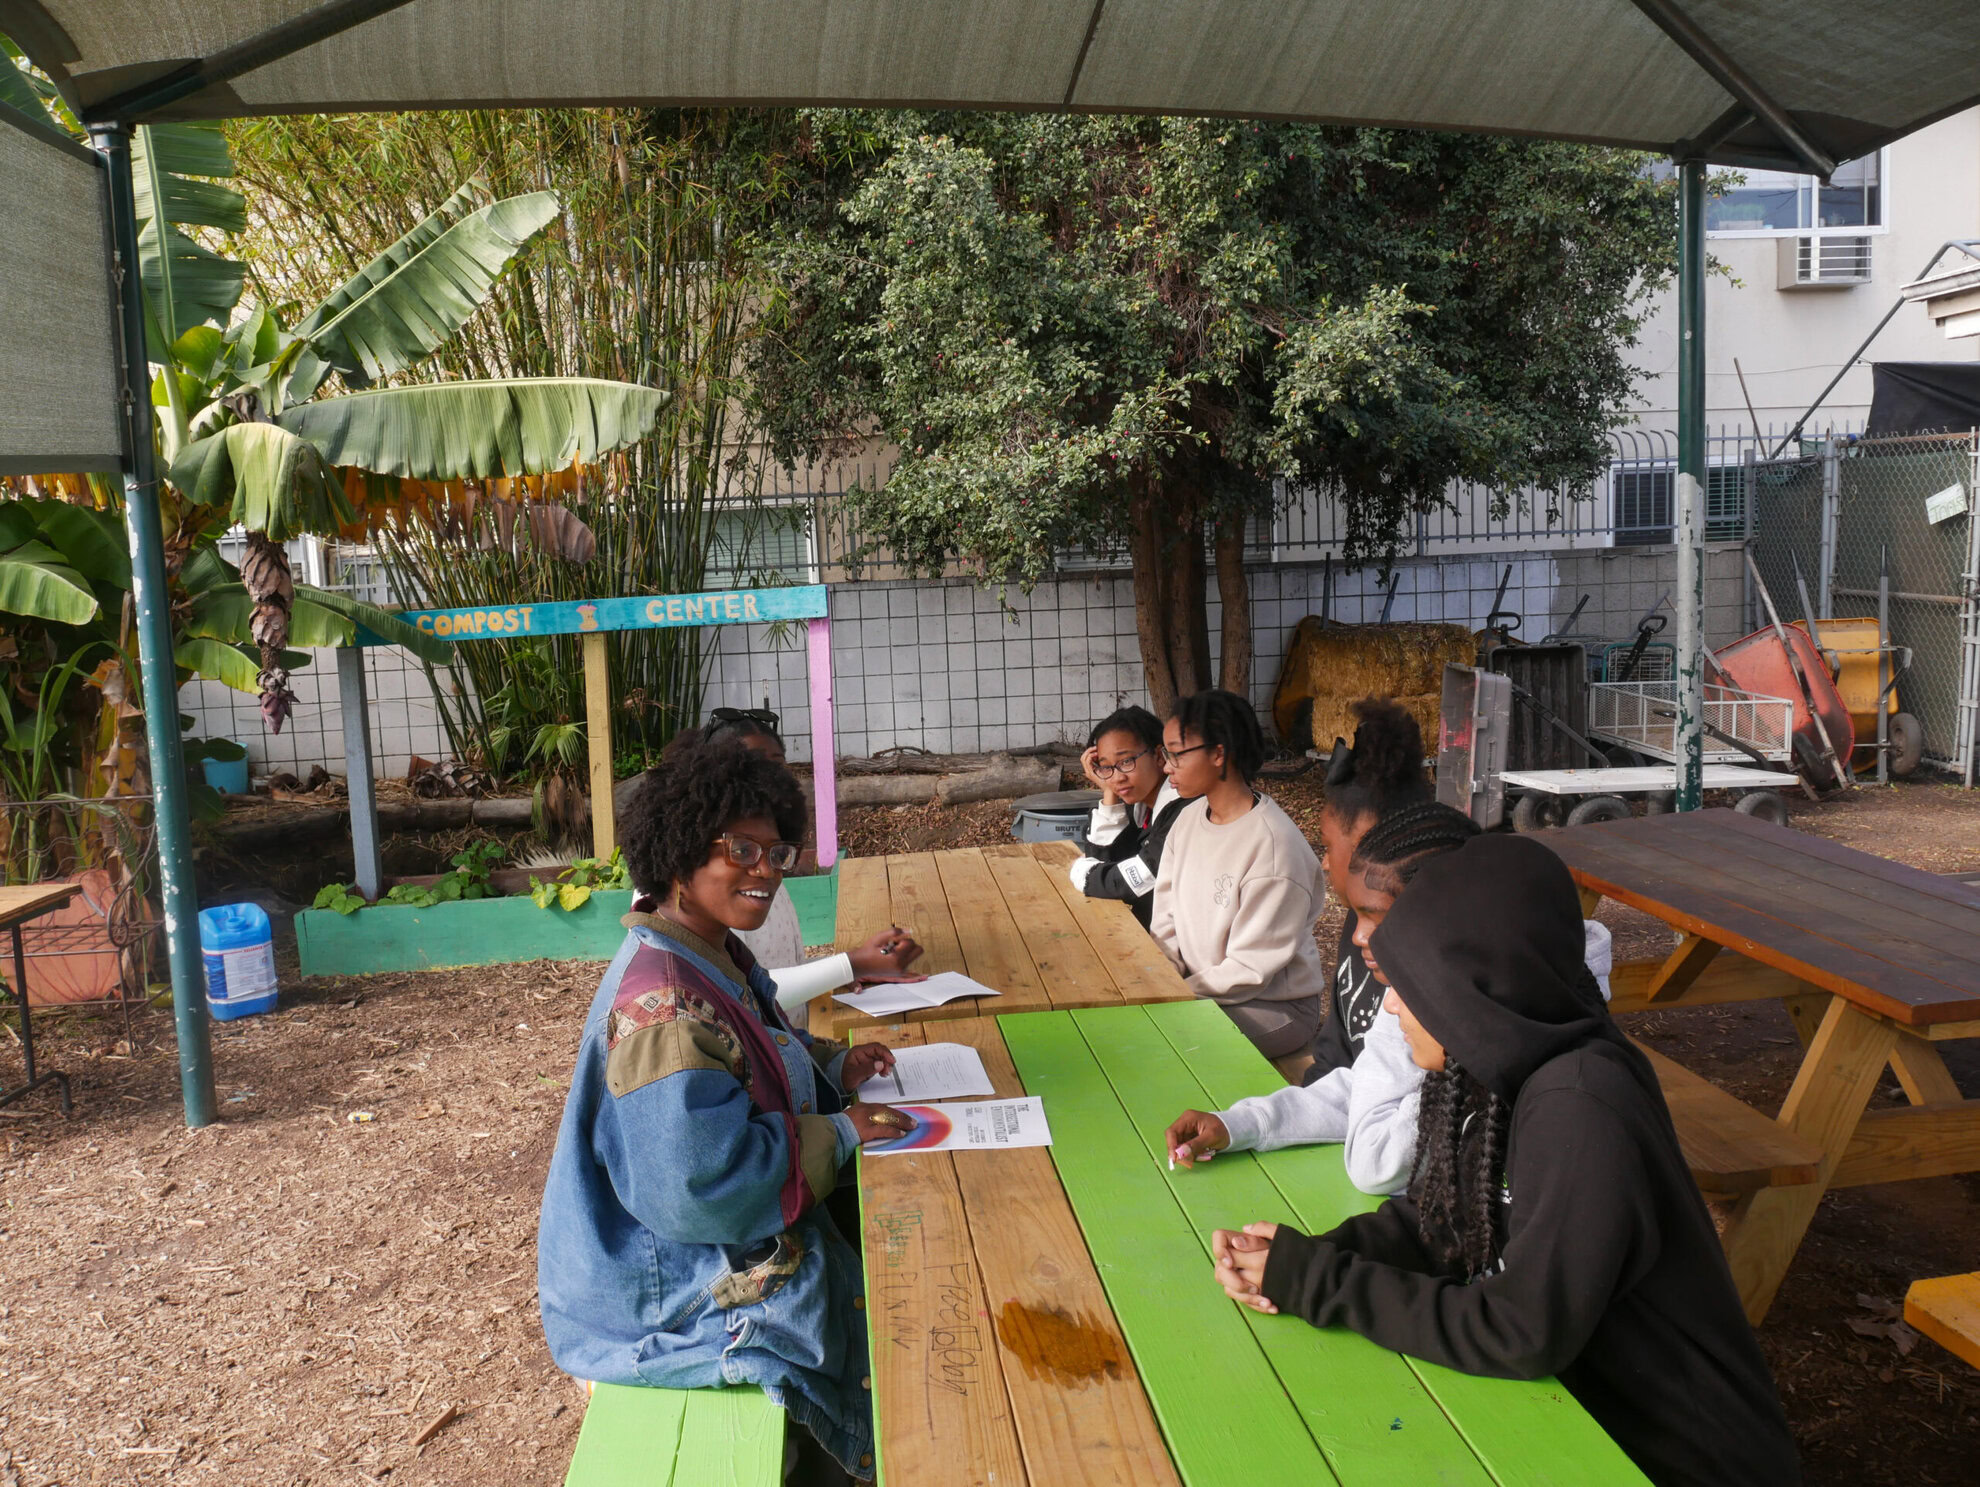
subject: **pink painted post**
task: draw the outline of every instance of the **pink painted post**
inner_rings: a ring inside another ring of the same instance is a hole
[[[838,855],[835,753],[830,626],[828,615],[807,619],[807,627],[817,859],[821,869],[831,869]]]

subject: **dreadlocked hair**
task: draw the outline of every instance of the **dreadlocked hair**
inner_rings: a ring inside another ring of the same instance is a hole
[[[1226,764],[1240,775],[1247,786],[1256,776],[1266,757],[1263,734],[1254,710],[1246,700],[1229,691],[1210,689],[1177,699],[1169,714],[1185,733],[1194,734],[1205,747],[1223,747]]]
[[[1398,809],[1435,799],[1424,765],[1425,751],[1421,729],[1415,717],[1391,698],[1369,696],[1351,704],[1357,723],[1344,771],[1329,768],[1324,807],[1343,827],[1350,828],[1365,814],[1380,817]]]
[[[1418,1210],[1419,1234],[1427,1250],[1446,1264],[1461,1265],[1469,1278],[1492,1270],[1499,1262],[1504,1224],[1503,1182],[1512,1108],[1448,1057],[1443,1070],[1426,1074],[1421,1087],[1416,1160],[1408,1194]]]
[[[1106,734],[1112,732],[1126,732],[1149,750],[1160,748],[1162,741],[1161,722],[1146,708],[1131,705],[1118,709],[1094,725],[1089,735],[1088,747],[1096,747]]]
[[[712,845],[720,835],[739,822],[760,816],[772,820],[781,837],[794,842],[802,838],[806,822],[802,790],[787,769],[731,737],[709,742],[702,738],[678,738],[642,777],[620,822],[619,839],[636,890],[655,895],[690,877],[708,861]]]
[[[1357,844],[1348,870],[1365,874],[1371,885],[1391,893],[1399,893],[1427,859],[1458,848],[1481,831],[1466,814],[1434,800],[1411,803],[1377,819]]]

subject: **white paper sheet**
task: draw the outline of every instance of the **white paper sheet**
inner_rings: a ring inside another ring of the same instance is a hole
[[[947,1042],[905,1047],[894,1050],[895,1066],[891,1074],[876,1076],[858,1087],[858,1099],[871,1103],[897,1104],[904,1101],[929,1101],[994,1093],[994,1089],[977,1050],[971,1045]]]
[[[1009,1100],[971,1103],[897,1105],[893,1108],[915,1119],[915,1127],[894,1140],[862,1146],[862,1155],[970,1149],[1010,1149],[1051,1145],[1052,1138],[1040,1097],[1029,1097]]]
[[[921,982],[879,985],[864,991],[838,994],[838,1002],[876,1017],[939,1006],[962,996],[995,996],[1001,993],[959,972],[941,972],[929,976]]]

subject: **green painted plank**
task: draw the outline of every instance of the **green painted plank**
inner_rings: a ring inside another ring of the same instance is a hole
[[[1467,1444],[1403,1358],[1343,1329],[1318,1330],[1295,1318],[1264,1315],[1223,1302],[1247,1321],[1343,1486],[1441,1484],[1489,1487],[1490,1479]],[[1141,1159],[1167,1183],[1207,1249],[1211,1229],[1236,1229],[1251,1221],[1297,1224],[1296,1212],[1250,1154],[1227,1154],[1193,1168],[1167,1172],[1165,1128],[1183,1110],[1213,1103],[1180,1055],[1142,1007],[1072,1012],[1141,1139]],[[1201,1289],[1224,1300],[1208,1264],[1201,1259],[1192,1270],[1170,1279],[1171,1286]],[[1214,1006],[1205,1006],[1241,1042],[1245,1041]]]
[[[672,1487],[780,1487],[787,1415],[756,1387],[734,1387],[689,1391]]]
[[[1556,1379],[1516,1381],[1469,1376],[1422,1360],[1408,1359],[1410,1365],[1502,1487],[1537,1487],[1597,1481],[1624,1484],[1644,1482],[1640,1471]],[[1281,1087],[1284,1080],[1214,1005],[1199,1002],[1150,1005],[1142,1010],[1184,1059],[1216,1108]],[[1258,1164],[1285,1196],[1306,1233],[1324,1233],[1355,1214],[1374,1210],[1383,1200],[1360,1192],[1349,1183],[1336,1145],[1287,1148],[1258,1157]]]
[[[576,910],[539,909],[527,895],[441,903],[425,909],[401,905],[367,907],[347,916],[328,910],[304,910],[294,920],[302,975],[346,975],[531,961],[541,959],[610,960],[625,939],[619,919],[631,909],[631,891],[602,889]]]
[[[597,1384],[588,1403],[577,1445],[565,1479],[565,1487],[670,1487],[685,1408],[690,1391]]]
[[[1335,1479],[1241,1315],[1216,1288],[1186,1283],[1206,1265],[1206,1250],[1146,1154],[1112,1088],[1067,1012],[1005,1015],[997,1020],[1027,1092],[1043,1099],[1055,1138],[1050,1150],[1179,1472],[1189,1487],[1254,1487],[1261,1482],[1327,1483]]]
[[[802,943],[807,947],[832,945],[836,939],[837,902],[840,864],[836,861],[829,872],[784,878],[784,882],[799,921]]]

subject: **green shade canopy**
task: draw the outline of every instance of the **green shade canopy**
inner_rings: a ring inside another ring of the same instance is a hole
[[[1980,99],[1980,6],[1966,0],[1009,0],[330,0],[0,0],[0,24],[86,113],[172,118],[473,106],[827,103],[1216,114],[1550,136],[1630,146],[1738,165],[1802,170],[1858,156]],[[183,95],[162,102],[151,89],[178,76]]]

